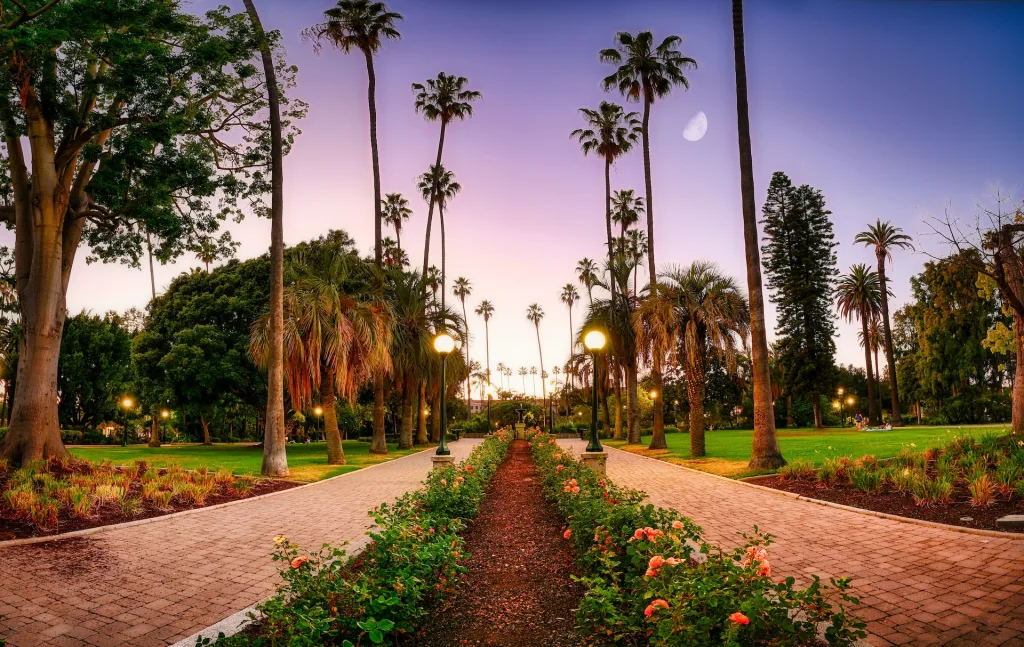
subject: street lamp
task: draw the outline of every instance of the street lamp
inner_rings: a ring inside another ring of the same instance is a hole
[[[170,415],[170,411],[167,409],[163,409],[160,414],[163,421],[164,433],[163,435],[165,439],[167,436],[167,426]]]
[[[584,346],[592,352],[593,372],[592,395],[592,406],[590,439],[586,451],[589,452],[602,452],[603,448],[599,440],[597,430],[597,352],[603,349],[606,343],[606,337],[600,330],[592,330],[584,336]]]
[[[322,423],[323,409],[320,405],[314,408],[314,414],[318,417],[317,431],[322,431]]]
[[[446,362],[447,356],[455,349],[455,340],[447,332],[443,331],[436,336],[433,342],[433,346],[435,350],[441,357],[442,364],[441,379],[441,389],[440,436],[439,443],[437,448],[435,454],[441,456],[447,456],[451,453],[446,444],[446,437],[447,433],[446,424]]]
[[[134,400],[129,396],[125,396],[120,403],[124,410],[123,417],[123,423],[122,446],[127,447],[127,422],[128,410],[134,406]]]

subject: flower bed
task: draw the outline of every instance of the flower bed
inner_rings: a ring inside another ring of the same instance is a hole
[[[19,469],[12,469],[5,461],[0,461],[0,540],[40,536],[142,519],[249,497],[295,486],[294,484],[234,475],[228,470],[212,472],[204,468],[187,471],[176,465],[163,469],[152,468],[144,461],[136,461],[126,467],[113,467],[109,461],[97,463],[65,456],[44,462],[40,461]]]
[[[547,435],[537,433],[530,438],[546,494],[567,522],[562,538],[572,542],[586,575],[582,580],[588,589],[577,614],[581,624],[630,645],[673,646],[752,646],[803,647],[819,645],[848,646],[865,636],[864,624],[846,612],[858,601],[848,594],[849,581],[835,578],[828,587],[816,578],[808,588],[797,588],[792,577],[773,579],[768,548],[772,539],[755,528],[744,546],[728,552],[701,541],[701,529],[674,511],[645,504],[641,492],[620,487],[582,464]]]
[[[782,470],[779,476],[756,482],[762,485],[801,494],[805,496],[880,512],[973,528],[996,529],[995,519],[1012,514],[1024,514],[1024,441],[1012,434],[989,434],[976,440],[971,437],[956,437],[944,446],[920,451],[910,445],[894,458],[882,462],[869,455],[856,459],[845,457],[827,459],[817,471],[809,464],[794,462]]]
[[[464,540],[459,534],[477,513],[489,481],[505,457],[513,435],[507,430],[500,430],[479,445],[460,465],[432,471],[420,489],[407,493],[392,504],[383,504],[370,513],[377,527],[368,534],[372,541],[357,557],[348,556],[343,549],[325,544],[319,551],[304,553],[284,537],[275,538],[274,560],[282,562],[282,584],[274,596],[257,607],[256,622],[240,635],[218,638],[216,644],[222,647],[287,645],[293,647],[336,645],[346,646],[388,644],[416,631],[422,625],[428,602],[451,593],[463,569],[458,563],[464,554]],[[199,639],[197,645],[209,644],[208,640]]]

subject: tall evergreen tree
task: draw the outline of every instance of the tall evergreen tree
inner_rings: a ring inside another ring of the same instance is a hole
[[[785,173],[776,172],[772,178],[763,210],[764,244],[762,250],[772,302],[777,306],[778,361],[785,394],[812,399],[815,427],[822,428],[821,394],[829,391],[833,378],[836,326],[831,304],[837,273],[833,226],[821,192],[807,185],[795,187]]]

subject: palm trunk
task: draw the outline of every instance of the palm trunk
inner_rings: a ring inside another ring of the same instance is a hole
[[[698,458],[706,455],[706,447],[704,429],[704,402],[705,389],[703,376],[691,380],[688,373],[686,384],[690,407],[689,416],[690,458]]]
[[[888,305],[887,288],[887,281],[885,271],[885,256],[881,254],[878,258],[878,270],[881,295],[881,304],[884,338],[885,354],[890,373],[889,379],[890,383],[891,405],[891,423],[893,427],[900,427],[904,425],[900,411],[898,388],[893,347]]]
[[[863,311],[860,314],[862,326],[863,337],[865,341],[864,347],[868,393],[869,423],[873,426],[880,426],[880,418],[878,410],[876,407],[876,397],[870,346],[867,342],[868,338],[868,313]]]
[[[655,253],[654,215],[649,135],[650,99],[645,90],[644,110],[642,128],[642,138],[645,178],[647,229],[647,253],[650,289],[649,299],[657,299],[657,279]],[[667,445],[664,432],[664,401],[662,389],[663,385],[661,362],[663,349],[655,347],[652,351],[652,382],[656,395],[653,406],[652,438],[649,449],[666,449]],[[634,275],[634,294],[636,294],[636,279]]]
[[[327,447],[327,461],[329,465],[346,465],[342,439],[338,426],[335,405],[335,386],[336,375],[333,370],[327,369],[322,374],[319,393],[324,422],[325,436]]]
[[[382,222],[380,168],[377,138],[377,116],[375,102],[375,90],[376,82],[371,51],[364,50],[368,77],[368,102],[372,167],[374,188],[374,220],[375,242],[375,262],[378,267],[382,266],[383,257],[382,248]]]
[[[637,395],[638,391],[638,384],[636,362],[635,361],[628,363],[626,368],[627,378],[627,444],[639,444],[641,440],[639,424],[639,416]]]
[[[373,429],[371,441],[370,453],[377,454],[387,454],[387,449],[385,433],[385,376],[379,372],[374,377],[374,396]]]
[[[416,440],[416,444],[426,444],[429,442],[427,434],[427,418],[425,412],[427,406],[426,387],[426,382],[422,379],[419,383],[419,398],[417,416],[418,422]]]
[[[879,365],[879,360],[878,349],[877,346],[873,349],[876,386],[876,396],[877,408],[881,419],[882,414],[881,397],[881,375]]]
[[[614,309],[616,289],[613,270],[614,266],[614,254],[611,219],[611,197],[610,170],[611,160],[606,158],[605,163],[605,193],[606,215],[606,230],[608,251],[609,273],[609,285],[611,297],[611,302]],[[588,295],[591,289],[588,286]]]
[[[437,179],[435,176],[432,180],[432,186],[430,200],[428,204],[428,213],[425,232],[424,255],[422,279],[425,283],[428,274],[431,231],[432,219],[436,198],[437,185],[436,181]],[[438,146],[435,165],[435,170],[439,170],[441,165],[443,146],[445,137],[446,125],[446,121],[442,119]]]
[[[615,384],[614,383],[615,397],[615,425],[613,435],[614,440],[623,440],[622,425],[622,392],[620,376],[620,369],[616,363],[613,367]]]
[[[471,398],[471,386],[472,368],[470,356],[470,351],[468,321],[468,316],[465,304],[465,298],[461,296],[462,308],[463,306],[464,319],[466,330],[466,338],[465,347],[466,365],[468,374],[466,380],[466,396],[467,416],[468,414]]]
[[[537,339],[540,367],[540,373],[542,384],[542,421],[544,421],[545,426],[547,426],[548,412],[546,404],[546,383],[544,377],[544,371],[543,356],[539,332],[539,322],[535,322],[535,326]]]
[[[446,240],[444,214],[444,208],[443,203],[439,203],[438,207],[438,211],[441,233],[441,257],[442,261],[441,266],[441,312],[443,317],[446,310]]]
[[[776,469],[786,464],[776,438],[770,381],[769,362],[756,215],[755,194],[749,121],[742,10],[742,0],[732,0],[737,102],[737,121],[745,250],[750,318],[754,420],[754,431],[750,469]]]
[[[259,37],[262,62],[267,86],[271,135],[272,181],[271,226],[271,239],[270,334],[271,342],[268,363],[268,396],[261,473],[265,476],[287,476],[289,472],[287,463],[284,412],[283,355],[283,149],[278,89],[273,58],[260,20],[252,0],[243,0],[251,22]]]
[[[415,389],[415,385],[416,381],[410,371],[404,381],[402,392],[401,415],[401,424],[399,436],[399,449],[410,449],[413,445],[413,429],[414,423],[413,408],[417,395]]]

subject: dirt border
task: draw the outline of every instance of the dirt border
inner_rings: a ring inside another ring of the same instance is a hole
[[[732,483],[815,504],[900,522],[968,534],[1005,539],[1024,541],[1024,533],[1016,533],[963,527],[868,510],[808,497],[798,494],[755,484],[746,480],[734,479],[698,470],[681,465],[608,446],[607,448],[619,452],[625,453],[710,477],[727,481]],[[778,476],[776,474],[760,476]],[[755,479],[760,477],[749,477]]]
[[[383,466],[415,456],[431,449],[427,448],[402,457],[375,464],[322,480],[252,497],[240,499],[210,506],[196,508],[138,520],[101,526],[47,536],[22,538],[10,540],[0,541],[0,549],[16,546],[57,541],[75,537],[85,536],[134,526],[147,524],[163,520],[220,509],[230,506],[242,504],[312,487],[359,472]]]

